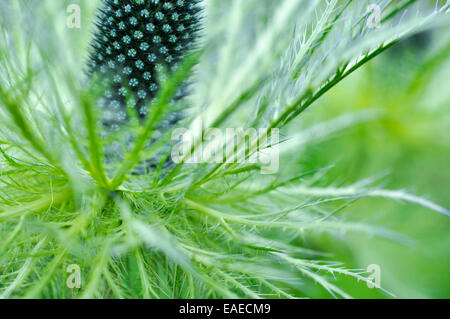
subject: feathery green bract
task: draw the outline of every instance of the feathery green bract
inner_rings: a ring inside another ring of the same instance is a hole
[[[355,182],[342,173],[343,186],[331,181],[327,170],[319,167],[305,168],[299,158],[308,157],[306,147],[332,133],[368,120],[373,114],[355,114],[310,126],[294,126],[292,135],[285,126],[364,64],[410,34],[448,23],[450,3],[422,11],[419,1],[376,1],[385,11],[380,28],[371,29],[366,26],[367,8],[374,0],[343,1],[249,0],[205,0],[204,50],[187,55],[159,86],[142,121],[131,119],[118,130],[133,137],[124,142],[124,158],[114,163],[107,162],[103,152],[113,139],[100,137],[98,91],[95,85],[81,85],[79,71],[84,64],[77,59],[86,54],[90,36],[87,31],[66,29],[60,25],[65,13],[64,1],[33,1],[33,12],[21,1],[0,2],[0,46],[0,297],[96,298],[210,298],[214,297],[287,298],[324,296],[351,297],[355,291],[338,280],[345,276],[364,284],[372,283],[363,270],[339,263],[324,250],[334,252],[334,246],[324,247],[313,240],[316,234],[326,234],[335,238],[347,233],[375,235],[397,241],[408,242],[404,237],[357,216],[350,216],[349,205],[367,196],[408,202],[442,214],[446,218],[450,211],[424,198],[412,195],[402,190],[381,189],[372,179]],[[156,132],[169,113],[177,93],[189,77],[193,81],[189,102],[193,112],[185,117],[186,128],[200,118],[205,128],[285,128],[287,143],[280,143],[280,170],[272,175],[260,175],[260,164],[224,163],[177,164],[162,173],[159,166],[141,174],[132,174],[141,161],[160,153],[169,143],[172,126],[162,137]],[[81,0],[90,24],[96,2]],[[72,286],[69,274],[78,266],[81,278],[79,288]],[[26,33],[23,22],[29,20],[30,25],[43,33]]]
[[[89,64],[89,74],[100,72],[102,76],[106,89],[103,103],[109,114],[104,121],[115,128],[126,120],[125,100],[128,90],[132,91],[136,104],[136,109],[140,117],[144,118],[148,111],[148,103],[154,99],[160,86],[158,77],[163,69],[172,70],[193,47],[196,36],[199,29],[199,17],[200,9],[198,5],[199,0],[104,0],[104,6],[99,12],[97,25],[98,29],[92,47]]]

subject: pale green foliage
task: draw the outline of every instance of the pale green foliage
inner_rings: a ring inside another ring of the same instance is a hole
[[[177,87],[194,71],[191,79],[190,114],[181,125],[186,126],[200,118],[206,127],[282,128],[334,86],[366,62],[409,34],[448,22],[448,4],[435,11],[412,1],[377,1],[383,9],[384,19],[380,29],[368,29],[365,22],[367,5],[373,1],[325,1],[265,0],[225,1],[205,0],[204,28],[199,53],[189,56],[177,72],[165,82],[144,124],[133,120],[112,137],[101,138],[95,101],[100,94],[94,85],[82,85],[81,66],[89,35],[64,28],[64,5],[35,4],[35,16],[26,20],[29,27],[23,26],[26,8],[13,1],[1,4],[11,16],[1,17],[0,67],[0,297],[11,297],[135,297],[144,298],[275,297],[279,298],[308,297],[308,285],[315,282],[337,297],[351,297],[334,282],[332,274],[367,281],[362,271],[351,270],[331,261],[332,257],[310,248],[305,239],[311,233],[340,234],[350,232],[374,234],[401,241],[408,240],[388,230],[360,222],[341,220],[336,213],[358,198],[373,196],[411,202],[447,215],[449,211],[427,200],[402,191],[378,189],[371,180],[340,188],[327,185],[326,168],[307,173],[290,166],[275,175],[263,176],[255,164],[179,164],[163,169],[170,130],[149,147],[147,141],[156,136],[155,128],[176,106],[171,101]],[[335,119],[300,132],[287,143],[281,143],[281,161],[307,143],[313,143],[333,132],[372,118],[377,113],[368,112]],[[80,291],[66,287],[66,267],[72,264],[80,265],[83,280]],[[140,161],[153,157],[161,159],[161,165],[146,175],[131,174]],[[117,142],[127,155],[119,162],[104,161],[104,147]],[[42,27],[44,35],[28,33],[32,24]],[[122,141],[128,133],[135,137],[131,147]],[[337,209],[327,205],[344,199],[345,203]],[[39,12],[58,12],[62,15],[49,18]],[[94,10],[96,3],[82,2],[83,8]]]

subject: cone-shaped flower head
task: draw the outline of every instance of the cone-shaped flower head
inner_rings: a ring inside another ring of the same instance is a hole
[[[97,29],[92,47],[88,69],[90,75],[99,73],[105,84],[104,105],[114,117],[108,120],[110,125],[119,125],[126,119],[125,106],[125,97],[127,92],[131,92],[136,102],[136,108],[141,118],[146,116],[148,102],[155,97],[159,87],[158,78],[158,72],[164,67],[170,71],[193,46],[199,27],[199,0],[104,0],[104,5],[98,16]]]

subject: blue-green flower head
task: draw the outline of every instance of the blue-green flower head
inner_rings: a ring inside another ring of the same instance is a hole
[[[92,46],[88,73],[101,72],[105,75],[111,73],[109,82],[111,86],[107,97],[116,107],[118,101],[125,108],[125,92],[129,92],[134,95],[138,114],[147,114],[138,110],[143,107],[156,96],[159,86],[157,73],[163,67],[170,71],[193,46],[199,29],[200,17],[200,0],[103,0],[103,6],[99,11],[97,25],[98,26]]]

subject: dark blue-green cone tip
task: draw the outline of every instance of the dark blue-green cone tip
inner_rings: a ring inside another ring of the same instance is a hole
[[[130,91],[136,102],[136,110],[141,118],[145,118],[149,102],[156,96],[159,87],[158,78],[158,72],[163,68],[171,71],[193,47],[200,25],[200,13],[199,0],[103,0],[103,7],[99,10],[96,33],[92,45],[88,66],[88,75],[99,74],[105,86],[105,91],[102,105],[112,115],[105,119],[107,126],[118,128],[127,118],[125,107],[125,97]]]

